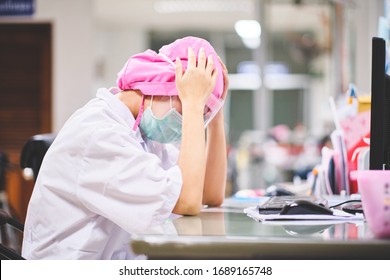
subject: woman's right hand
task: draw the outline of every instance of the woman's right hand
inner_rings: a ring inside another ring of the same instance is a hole
[[[206,60],[205,52],[203,47],[199,49],[198,60],[192,48],[188,48],[188,63],[187,68],[184,73],[180,58],[176,57],[176,86],[178,90],[180,99],[184,108],[188,104],[189,106],[194,107],[200,106],[199,108],[203,110],[208,98],[215,87],[217,75],[218,74],[215,68],[213,58],[210,54]]]

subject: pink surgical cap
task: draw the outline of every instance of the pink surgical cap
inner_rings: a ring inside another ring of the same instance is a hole
[[[191,47],[194,51],[196,55],[203,46],[207,57],[210,53],[213,57],[215,67],[218,73],[216,85],[207,103],[208,107],[212,108],[215,103],[222,97],[224,83],[223,80],[222,67],[218,59],[215,51],[208,41],[204,39],[195,37],[184,37],[160,48],[159,54],[152,50],[148,50],[142,53],[137,54],[130,57],[122,69],[118,74],[117,85],[121,90],[140,90],[145,95],[170,96],[179,95],[175,83],[175,64],[176,56],[180,58],[185,69],[188,61],[187,54],[188,48]]]

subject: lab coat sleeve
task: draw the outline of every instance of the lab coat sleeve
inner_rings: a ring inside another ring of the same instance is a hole
[[[91,136],[84,153],[82,166],[79,173],[77,195],[80,201],[92,212],[112,221],[130,233],[136,233],[163,221],[169,217],[180,195],[182,180],[181,172],[177,164],[168,169],[162,168],[162,162],[156,155],[144,151],[141,145],[133,138],[119,129],[114,129],[117,133],[112,133],[112,128],[101,128]]]

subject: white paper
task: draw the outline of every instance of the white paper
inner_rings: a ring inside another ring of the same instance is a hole
[[[314,215],[310,214],[300,215],[291,215],[269,214],[259,214],[258,207],[254,206],[255,207],[249,207],[244,209],[244,213],[245,213],[250,217],[260,222],[267,221],[300,221],[304,220],[309,221],[319,221],[330,220],[334,221],[336,220],[341,221],[360,220],[364,220],[364,216],[361,214],[355,214],[355,215],[336,209],[333,210],[333,215]]]

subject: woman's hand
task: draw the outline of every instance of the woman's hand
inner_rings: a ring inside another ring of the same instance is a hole
[[[227,95],[229,85],[228,72],[226,65],[222,62],[221,58],[218,55],[218,59],[222,67],[224,85],[224,89],[221,98],[225,100]]]
[[[219,56],[218,58],[220,63],[222,67],[223,79],[224,83],[223,92],[221,98],[221,99],[226,100],[227,95],[228,91],[229,83],[228,75],[228,71],[225,65],[220,58]],[[215,116],[211,122],[210,121],[209,127],[212,127],[215,123],[219,121],[223,121],[223,106]]]
[[[204,48],[200,48],[197,60],[193,50],[189,47],[188,52],[188,63],[187,68],[184,73],[180,58],[176,57],[176,86],[178,90],[180,99],[184,109],[187,104],[192,107],[203,109],[209,96],[215,87],[218,72],[215,69],[213,58],[210,54],[206,60]]]

